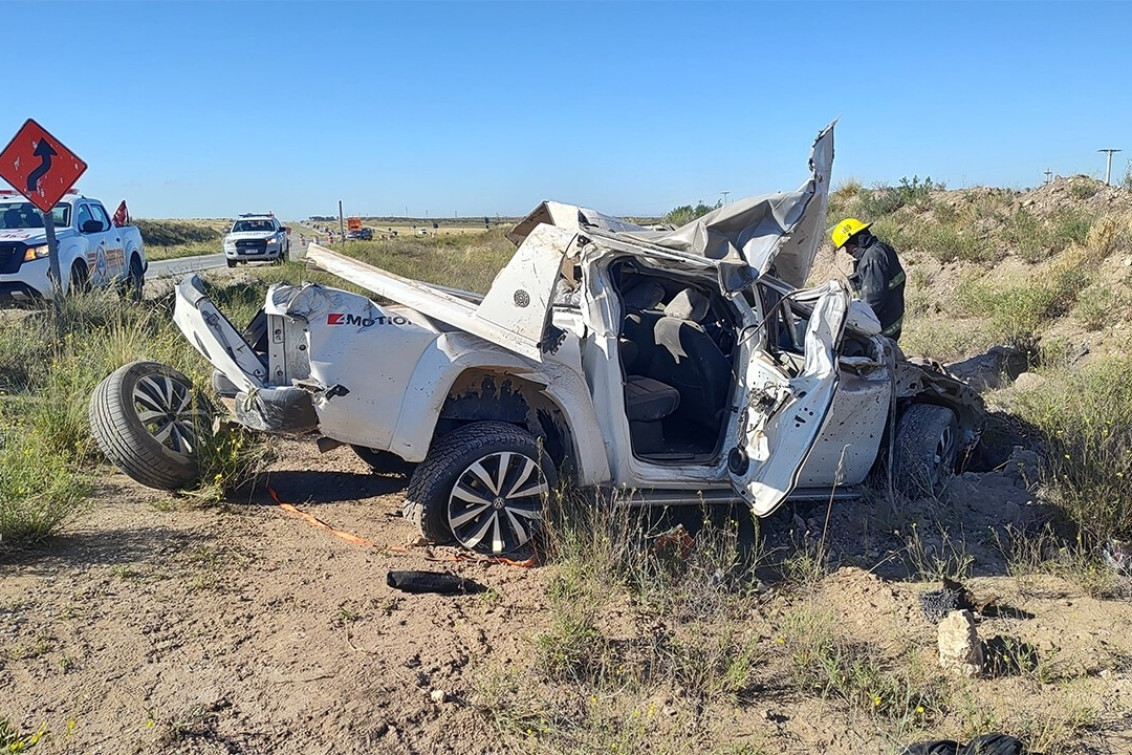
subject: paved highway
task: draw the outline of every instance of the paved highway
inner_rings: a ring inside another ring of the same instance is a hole
[[[146,274],[146,279],[155,279],[182,276],[192,272],[226,267],[226,261],[222,252],[217,254],[152,261]],[[292,247],[289,256],[291,260],[299,259],[302,253],[300,249]]]

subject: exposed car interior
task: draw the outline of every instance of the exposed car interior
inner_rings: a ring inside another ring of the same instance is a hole
[[[729,306],[718,291],[709,286],[637,266],[631,259],[613,264],[610,273],[621,302],[622,312],[618,351],[624,379],[625,404],[634,455],[657,463],[709,460],[718,454],[727,418],[737,354],[735,326]]]

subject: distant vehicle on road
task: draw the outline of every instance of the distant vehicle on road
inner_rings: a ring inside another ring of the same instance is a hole
[[[234,222],[229,232],[224,238],[222,244],[228,267],[235,267],[239,262],[260,261],[272,261],[281,264],[286,258],[289,252],[289,229],[283,226],[272,213],[262,214],[249,213],[241,215]]]
[[[76,288],[104,286],[114,284],[140,298],[148,265],[140,232],[134,225],[116,226],[101,202],[70,191],[53,209],[52,213],[58,245],[62,289],[64,293]],[[16,191],[0,190],[0,301],[26,302],[54,296],[55,287],[49,275],[49,257],[44,214]]]
[[[356,230],[352,230],[347,232],[346,238],[350,240],[373,240],[373,231],[372,229],[364,227]]]

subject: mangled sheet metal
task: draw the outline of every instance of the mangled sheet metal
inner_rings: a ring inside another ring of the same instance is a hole
[[[564,257],[576,256],[576,233],[541,223],[533,229],[523,244],[496,277],[487,295],[477,303],[426,283],[406,278],[312,244],[307,251],[307,259],[322,269],[368,290],[384,298],[409,307],[431,318],[468,332],[536,361],[542,361],[543,354],[558,347],[558,335],[550,325],[551,305],[556,285],[561,275]]]
[[[739,290],[761,275],[773,270],[776,277],[796,287],[801,287],[807,278],[822,238],[834,152],[833,143],[834,124],[830,124],[816,138],[809,161],[811,176],[798,190],[750,197],[719,208],[671,232],[634,232],[629,234],[658,245],[720,261],[720,282],[722,290],[731,292]]]

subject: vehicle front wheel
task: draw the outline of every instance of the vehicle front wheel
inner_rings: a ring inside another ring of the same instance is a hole
[[[954,472],[958,451],[958,422],[955,413],[946,407],[926,404],[913,404],[906,409],[896,425],[893,472],[895,486],[908,496],[935,495],[941,492],[949,476]]]
[[[232,259],[228,259],[226,260],[228,268],[235,268],[237,264],[237,261]]]
[[[455,541],[466,548],[492,555],[511,553],[527,544],[542,526],[545,496],[558,484],[554,466],[542,452],[535,437],[525,430],[503,422],[488,421],[470,424],[445,435],[436,442],[411,477],[404,509],[404,516],[416,524],[424,537],[435,542]]]
[[[75,262],[71,268],[70,279],[70,290],[73,292],[84,292],[90,289],[89,277],[87,267],[81,262]]]
[[[210,430],[210,409],[194,399],[191,381],[176,369],[159,363],[139,361],[121,367],[102,381],[91,395],[89,413],[92,435],[107,458],[135,481],[152,488],[173,490],[192,484],[198,477],[197,457],[201,434]]]

